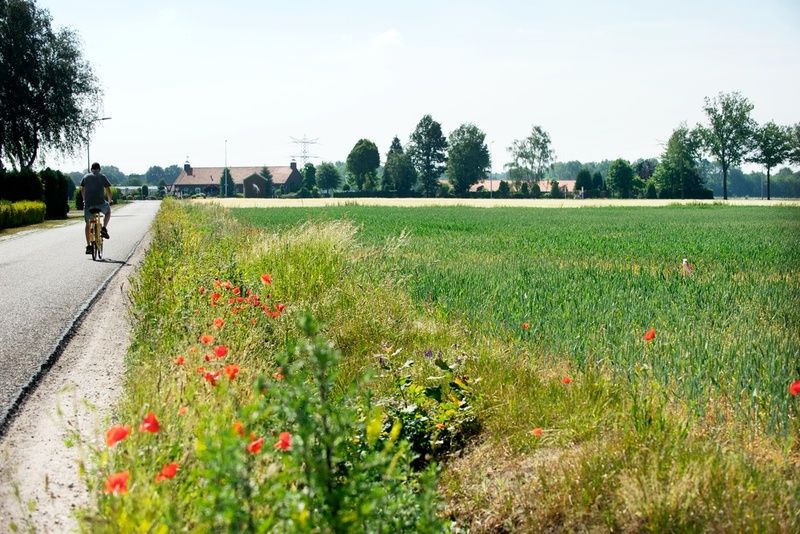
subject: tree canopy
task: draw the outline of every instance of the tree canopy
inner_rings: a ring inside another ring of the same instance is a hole
[[[395,190],[399,196],[407,196],[411,191],[417,181],[417,173],[409,155],[405,154],[399,140],[396,136],[393,141],[387,156],[383,177],[384,189],[389,190]]]
[[[669,140],[663,155],[653,174],[653,180],[661,198],[704,198],[703,178],[697,166],[698,154],[700,144],[697,135],[683,125],[674,131]]]
[[[634,172],[629,162],[623,159],[618,159],[612,162],[607,175],[607,180],[610,190],[620,198],[630,198],[632,193]]]
[[[771,121],[755,129],[753,137],[753,144],[754,152],[748,160],[762,165],[766,168],[767,188],[767,199],[771,199],[770,181],[771,175],[771,170],[789,160],[792,153],[792,128],[780,126]]]
[[[435,195],[439,186],[439,178],[445,170],[445,164],[447,160],[446,152],[448,147],[448,143],[442,132],[441,125],[426,114],[420,120],[410,138],[407,152],[418,174],[424,194],[430,197]]]
[[[540,126],[534,125],[529,136],[521,140],[515,140],[508,149],[512,157],[512,161],[505,166],[510,169],[515,169],[529,179],[541,180],[544,176],[544,172],[550,167],[554,159],[554,153],[551,147],[551,140],[549,134]]]
[[[329,192],[339,187],[341,180],[341,176],[334,164],[327,162],[322,162],[317,169],[317,179],[318,187]]]
[[[360,139],[354,146],[347,158],[346,164],[348,172],[352,175],[359,190],[370,189],[370,185],[374,183],[374,176],[376,171],[380,164],[380,157],[377,147],[374,142],[367,139]]]
[[[446,170],[450,182],[456,195],[464,196],[472,185],[485,177],[487,170],[490,165],[490,157],[488,149],[485,143],[485,133],[473,124],[463,124],[451,133],[448,140],[449,152]]]
[[[53,30],[49,11],[39,8],[33,0],[2,0],[0,4],[0,75],[0,170],[7,161],[14,167],[30,168],[41,154],[51,151],[74,154],[91,133],[101,100],[101,90],[89,64],[84,60],[76,33],[69,29]]]
[[[721,93],[713,99],[706,97],[703,109],[708,119],[708,126],[698,126],[704,148],[717,159],[722,169],[723,175],[723,198],[728,199],[727,182],[729,169],[742,163],[752,146],[752,135],[755,128],[755,122],[749,117],[754,105],[736,91],[731,93]]]

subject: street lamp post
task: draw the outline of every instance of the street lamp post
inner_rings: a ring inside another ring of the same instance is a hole
[[[91,173],[90,149],[90,139],[87,131],[87,174]],[[110,117],[100,117],[102,118],[97,118],[90,120],[87,127],[90,129],[91,125],[95,122],[103,121],[112,119]]]

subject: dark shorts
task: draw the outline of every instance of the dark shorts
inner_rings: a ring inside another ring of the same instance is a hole
[[[110,212],[110,208],[109,203],[105,202],[101,205],[87,206],[84,207],[84,216],[85,222],[89,222],[92,216],[89,210],[93,208],[101,209],[100,210],[105,216]]]

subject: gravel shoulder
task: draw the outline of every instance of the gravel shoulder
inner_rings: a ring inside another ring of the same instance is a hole
[[[72,512],[89,502],[89,495],[79,475],[79,466],[88,459],[85,447],[67,444],[82,442],[92,446],[103,446],[104,432],[122,389],[125,355],[129,346],[131,326],[128,314],[129,279],[143,259],[150,238],[148,233],[126,264],[121,267],[89,310],[58,360],[25,401],[0,442],[0,532],[11,532],[14,524],[20,531],[61,532],[76,530],[77,525]]]

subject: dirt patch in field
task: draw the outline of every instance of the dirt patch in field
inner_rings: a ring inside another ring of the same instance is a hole
[[[146,236],[126,265],[115,274],[100,298],[95,302],[59,359],[28,398],[0,443],[0,532],[10,532],[15,524],[19,529],[41,532],[63,532],[75,530],[78,526],[72,513],[89,502],[89,494],[79,474],[79,466],[87,460],[85,448],[73,444],[80,441],[97,446],[104,446],[103,435],[114,406],[121,393],[125,356],[129,343],[130,324],[127,312],[129,277],[142,260],[149,241]]]
[[[658,207],[672,205],[706,205],[721,204],[735,206],[789,206],[800,207],[800,200],[750,200],[740,199],[724,201],[714,200],[687,200],[665,199],[652,200],[638,199],[588,199],[584,200],[566,199],[449,199],[429,198],[329,198],[297,199],[219,198],[208,198],[193,201],[207,203],[216,203],[228,208],[259,207],[263,208],[276,207],[318,207],[351,205],[370,206],[411,207],[442,206],[499,207],[563,208],[600,207]]]

